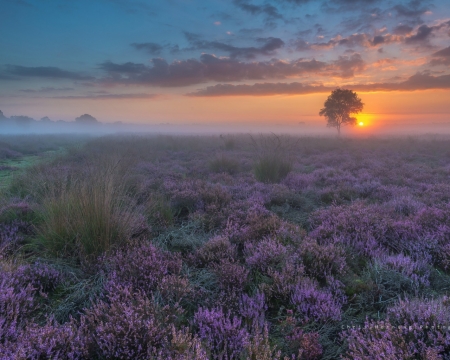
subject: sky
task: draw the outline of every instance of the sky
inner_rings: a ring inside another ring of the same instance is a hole
[[[220,123],[325,124],[325,119],[318,114],[330,92],[338,87],[355,90],[365,104],[363,112],[358,118],[368,128],[410,124],[450,124],[450,8],[449,0],[198,0],[145,1],[141,0],[35,0],[1,0],[0,6],[0,108],[6,116],[25,115],[38,119],[47,116],[54,120],[72,120],[86,112],[103,122],[120,121],[134,123],[209,124]]]

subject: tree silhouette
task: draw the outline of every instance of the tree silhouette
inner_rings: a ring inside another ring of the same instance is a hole
[[[94,124],[98,123],[98,120],[92,116],[88,114],[85,114],[78,117],[74,120],[78,123],[83,124]]]
[[[355,125],[357,121],[356,117],[351,117],[350,114],[356,114],[362,111],[364,105],[356,93],[351,90],[340,89],[338,88],[331,93],[331,94],[324,103],[324,108],[321,109],[319,115],[324,116],[327,120],[327,127],[336,127],[339,135],[340,135],[341,126],[346,124]]]

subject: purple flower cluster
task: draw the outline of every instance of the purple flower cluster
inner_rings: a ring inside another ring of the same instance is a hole
[[[394,255],[386,255],[375,259],[375,262],[379,264],[383,267],[396,271],[403,275],[407,277],[413,282],[416,287],[423,286],[429,286],[430,266],[426,260],[412,260],[411,257],[403,255],[402,253]]]
[[[200,339],[205,342],[210,350],[213,359],[239,359],[240,355],[248,344],[249,340],[249,335],[247,331],[243,326],[242,321],[239,317],[224,313],[222,309],[218,308],[208,309],[199,308],[194,317],[194,323],[198,326]]]
[[[294,305],[300,317],[301,317],[307,321],[318,321],[318,322],[330,320],[336,321],[341,319],[341,309],[342,303],[336,298],[331,290],[327,289],[319,289],[316,283],[308,279],[306,279],[299,283],[293,290],[291,298],[291,304]]]
[[[265,296],[263,292],[258,292],[252,297],[248,296],[247,294],[243,294],[239,303],[239,311],[240,315],[248,321],[251,325],[255,323],[260,327],[258,328],[263,328],[265,323],[265,315],[268,308],[265,301]]]
[[[176,275],[180,273],[182,264],[180,257],[172,253],[162,251],[149,242],[143,242],[127,249],[119,250],[107,260],[109,264],[108,269],[110,276],[115,282],[129,286],[136,290],[141,290],[147,292],[153,291],[166,275]]]
[[[19,245],[23,242],[24,237],[21,231],[22,229],[27,227],[27,225],[24,221],[16,220],[10,223],[6,224],[0,224],[0,258],[5,255],[16,250]]]
[[[430,300],[425,299],[401,300],[387,311],[387,319],[383,321],[366,321],[363,327],[355,327],[344,331],[342,335],[348,341],[348,350],[345,359],[364,358],[368,356],[381,357],[393,354],[398,358],[408,358],[443,359],[442,354],[447,354],[450,350],[450,311],[448,298],[444,297]]]

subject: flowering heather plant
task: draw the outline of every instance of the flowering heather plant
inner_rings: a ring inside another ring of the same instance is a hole
[[[315,179],[313,175],[311,174],[307,174],[291,173],[287,175],[287,177],[283,180],[282,184],[286,185],[289,189],[296,191],[302,191],[307,189],[313,186]]]
[[[389,354],[394,354],[399,358],[444,359],[443,355],[450,351],[450,335],[448,327],[450,319],[450,303],[447,297],[436,299],[410,299],[401,300],[395,305],[388,309],[386,321],[366,321],[364,327],[345,330],[342,335],[347,339],[348,344],[347,359],[380,357]]]
[[[431,327],[436,326],[445,326],[446,329],[449,323],[450,325],[450,299],[446,296],[436,299],[409,299],[399,300],[397,304],[389,308],[387,312],[388,315],[391,320],[398,324],[404,324],[409,326],[415,324]]]
[[[163,347],[170,330],[168,326],[172,319],[164,314],[163,310],[157,308],[153,301],[141,292],[133,292],[131,288],[109,283],[108,288],[108,301],[100,301],[87,311],[81,319],[81,329],[90,357],[132,359],[145,359],[153,357]]]
[[[397,271],[403,275],[407,277],[413,282],[416,287],[423,286],[429,286],[430,266],[426,260],[412,260],[410,256],[406,256],[403,254],[397,254],[395,255],[386,255],[375,259],[374,261],[383,266],[389,269]]]
[[[182,300],[193,297],[193,289],[190,284],[188,279],[184,278],[179,275],[165,275],[161,280],[158,286],[158,291],[161,295],[165,302],[172,304],[179,304]]]
[[[302,281],[305,275],[305,269],[303,264],[301,264],[295,256],[288,257],[288,259],[284,267],[280,268],[282,270],[268,269],[268,276],[272,279],[272,283],[270,287],[270,291],[272,295],[278,298],[284,299],[288,299],[293,289],[298,283]]]
[[[342,305],[329,289],[319,289],[317,285],[311,280],[310,281],[307,277],[294,288],[291,297],[291,304],[294,305],[299,315],[307,321],[316,321],[321,322],[329,320],[338,321],[341,317],[341,307]]]
[[[243,266],[238,263],[225,259],[224,259],[218,264],[213,264],[212,266],[213,272],[217,275],[217,279],[220,285],[221,289],[226,290],[233,290],[242,291],[245,286],[247,285],[248,281],[249,270]]]
[[[200,248],[195,252],[193,256],[195,263],[199,266],[203,266],[207,265],[211,263],[218,263],[221,259],[226,259],[233,260],[237,255],[236,246],[231,243],[228,238],[224,236],[219,235],[214,237],[209,240]]]
[[[151,242],[143,242],[135,244],[130,244],[130,248],[120,250],[108,259],[108,270],[112,279],[117,282],[124,285],[129,286],[136,290],[141,290],[145,292],[150,292],[154,290],[166,275],[176,275],[180,274],[182,263],[180,257],[173,253],[163,251],[157,248]]]
[[[246,354],[246,360],[281,360],[281,351],[276,349],[276,346],[271,346],[269,339],[269,332],[267,323],[265,323],[261,332],[260,327],[256,327],[252,333],[251,338],[248,342],[245,348]]]
[[[377,359],[388,359],[392,358],[399,359],[414,359],[417,352],[414,345],[407,342],[404,332],[396,326],[392,326],[388,321],[366,321],[364,325],[361,329],[350,329],[342,333],[342,338],[348,343],[348,349],[342,358],[346,360],[360,359],[364,360]]]
[[[252,298],[246,294],[242,294],[241,299],[239,303],[239,312],[242,317],[247,320],[248,325],[257,324],[259,328],[263,328],[265,324],[265,313],[268,308],[265,302],[265,295],[261,292],[257,292]]]
[[[19,245],[23,242],[24,237],[22,233],[21,234],[21,229],[27,225],[27,224],[22,221],[15,220],[8,224],[0,224],[0,253],[5,255],[16,250]]]
[[[84,359],[88,357],[86,352],[85,341],[78,330],[77,324],[72,320],[62,325],[58,325],[51,317],[43,326],[33,323],[28,324],[26,328],[19,334],[16,340],[5,343],[2,350],[2,346],[0,343],[0,353],[2,353],[5,359]]]
[[[246,263],[252,268],[254,268],[262,272],[266,273],[269,268],[281,268],[283,265],[289,252],[289,248],[283,245],[275,239],[268,237],[256,243],[245,243],[244,252],[246,259]]]
[[[311,238],[315,238],[319,244],[338,243],[351,248],[359,254],[365,256],[373,257],[383,253],[393,246],[392,242],[388,242],[388,234],[391,228],[391,220],[389,216],[383,208],[377,205],[366,206],[361,202],[357,202],[347,206],[333,206],[317,211],[313,216],[313,231],[309,234]]]
[[[281,226],[283,222],[278,217],[266,209],[260,201],[256,201],[246,210],[238,210],[228,218],[224,234],[229,237],[230,241],[237,244],[243,244],[249,241],[259,240],[266,236],[274,235]]]
[[[242,321],[239,317],[228,314],[224,314],[222,310],[218,308],[208,309],[199,308],[194,317],[194,323],[198,328],[198,332],[201,339],[207,346],[213,359],[239,359],[240,355],[247,345],[249,341],[249,335],[247,331],[242,325]]]
[[[206,352],[197,335],[192,335],[187,328],[183,327],[178,331],[173,324],[170,329],[170,335],[168,336],[169,340],[163,349],[159,350],[156,359],[159,360],[207,360],[209,359]]]
[[[5,341],[15,341],[21,330],[28,318],[38,307],[34,297],[35,290],[30,284],[26,285],[21,284],[16,278],[12,277],[8,274],[0,273],[0,344]]]
[[[328,275],[344,275],[347,267],[345,254],[342,248],[337,244],[332,243],[324,245],[319,245],[315,239],[306,239],[300,244],[299,248],[300,256],[304,265],[307,274],[318,279],[323,280]]]
[[[230,196],[226,190],[226,189],[219,185],[210,185],[201,180],[194,180],[174,181],[174,179],[166,178],[163,184],[163,188],[165,192],[169,197],[173,208],[175,209],[175,213],[186,210],[190,213],[199,210],[204,210],[206,206],[214,206],[215,208],[219,208],[228,204],[230,200]]]
[[[293,350],[297,352],[298,350],[298,355],[297,359],[306,359],[310,360],[319,359],[322,354],[323,350],[321,345],[319,341],[319,334],[316,332],[306,333],[301,329],[297,327],[294,330],[286,339]]]

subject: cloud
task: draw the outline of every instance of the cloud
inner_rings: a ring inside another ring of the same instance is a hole
[[[264,15],[267,21],[271,21],[281,19],[283,19],[283,17],[280,13],[277,8],[272,5],[268,4],[258,5],[251,4],[248,0],[233,0],[233,4],[240,9],[253,15],[260,15],[260,14]]]
[[[432,66],[437,66],[442,65],[446,66],[450,65],[450,45],[449,47],[439,50],[431,55],[435,58],[431,60],[429,64]]]
[[[339,46],[345,46],[349,48],[359,47],[368,48],[377,46],[383,44],[397,43],[403,41],[403,37],[395,35],[387,34],[372,36],[365,33],[357,33],[344,37],[339,35],[331,39],[327,42],[323,42],[309,43],[301,39],[296,40],[292,44],[297,51],[330,49]]]
[[[94,100],[120,99],[152,99],[157,97],[160,95],[156,94],[137,93],[135,94],[109,94],[91,95],[87,95],[65,96],[56,96],[51,98],[58,99],[62,99],[75,100],[79,99]]]
[[[294,82],[292,83],[258,83],[251,85],[241,84],[243,85],[219,84],[207,87],[207,88],[186,94],[188,96],[202,97],[207,96],[240,96],[245,95],[260,96],[264,96],[282,94],[307,94],[321,92],[328,92],[330,88],[320,85],[318,86],[304,85],[298,82]]]
[[[346,78],[353,77],[355,72],[362,71],[367,67],[360,54],[355,53],[350,56],[340,56],[337,60],[329,62],[318,61],[314,59],[310,60],[302,58],[290,61],[279,60],[244,62],[228,57],[220,57],[210,54],[202,54],[199,60],[195,59],[179,60],[168,63],[164,58],[155,58],[151,60],[151,66],[130,62],[122,64],[118,64],[108,61],[103,63],[98,66],[108,74],[98,82],[109,84],[133,84],[150,85],[166,87],[175,87],[192,85],[210,81],[225,82],[249,80],[280,79],[307,74],[315,74]]]
[[[423,25],[418,28],[416,34],[408,36],[405,39],[405,43],[409,44],[423,42],[428,41],[434,29],[434,27],[428,27],[427,25]]]
[[[153,55],[158,55],[164,48],[165,47],[161,45],[156,43],[150,42],[146,42],[148,43],[132,43],[131,46],[138,50],[143,50]]]
[[[433,54],[434,57],[449,57],[450,59],[450,45],[449,47],[442,49],[438,51]]]
[[[393,8],[396,12],[398,16],[402,16],[408,18],[412,18],[416,19],[431,9],[427,6],[423,6],[423,4],[428,1],[418,0],[413,0],[406,4],[399,4],[394,6]]]
[[[276,51],[284,46],[284,43],[281,39],[272,37],[264,38],[257,38],[258,43],[259,42],[263,44],[258,47],[238,47],[217,41],[209,41],[201,40],[198,35],[187,32],[184,33],[191,46],[190,50],[196,49],[201,50],[220,50],[228,53],[231,58],[235,58],[240,57],[248,59],[252,59],[259,55],[274,55]]]
[[[413,30],[413,27],[412,27],[408,25],[403,24],[396,26],[393,30],[393,34],[400,35],[406,35],[410,34]]]
[[[117,84],[134,84],[151,85],[167,87],[184,86],[210,81],[224,81],[259,80],[269,78],[282,78],[309,73],[317,73],[326,72],[336,74],[340,72],[347,77],[350,65],[340,58],[336,63],[328,64],[314,59],[310,60],[300,59],[289,62],[275,59],[268,61],[243,62],[235,59],[207,54],[202,54],[200,60],[194,59],[180,60],[169,63],[161,58],[155,58],[151,60],[152,66],[133,63],[116,64],[108,61],[99,65],[108,75],[99,81],[104,83]]]
[[[94,77],[84,75],[80,73],[63,70],[57,67],[30,67],[15,65],[5,65],[6,73],[8,74],[15,75],[21,77],[36,77],[58,79],[83,80],[92,80]]]
[[[23,89],[19,90],[20,92],[31,93],[44,93],[64,91],[71,91],[75,89],[73,88],[63,88],[45,87],[41,87],[41,89]]]
[[[350,56],[339,56],[339,59],[333,62],[331,66],[335,68],[333,75],[344,78],[348,78],[353,77],[355,72],[363,71],[366,67],[366,65],[362,58],[360,54],[356,53]]]
[[[258,83],[251,85],[241,85],[219,84],[186,94],[188,96],[202,97],[227,96],[264,96],[288,94],[294,95],[320,93],[328,93],[335,89],[335,87],[320,85],[306,85],[296,82],[291,83]],[[433,76],[425,73],[417,73],[409,78],[405,81],[396,83],[355,84],[342,86],[342,88],[351,89],[354,91],[368,92],[379,91],[410,91],[434,89],[450,89],[450,75]]]

